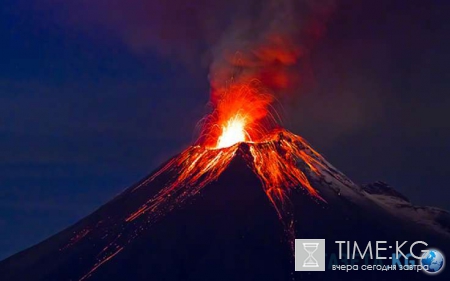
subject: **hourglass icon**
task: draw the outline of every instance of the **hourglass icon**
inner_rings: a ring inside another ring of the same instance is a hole
[[[318,261],[313,257],[314,252],[316,252],[318,248],[319,243],[303,243],[303,246],[305,250],[308,254],[308,257],[304,260],[303,267],[319,267]]]

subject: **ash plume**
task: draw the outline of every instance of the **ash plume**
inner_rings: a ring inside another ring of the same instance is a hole
[[[66,14],[64,20],[83,27],[89,32],[97,33],[99,28],[121,40],[136,54],[145,54],[149,52],[156,52],[174,61],[182,63],[192,70],[209,69],[208,79],[210,84],[210,112],[201,123],[201,142],[206,139],[208,145],[213,146],[224,130],[238,130],[242,140],[258,140],[269,130],[277,125],[280,119],[274,102],[292,98],[291,92],[297,94],[311,81],[309,57],[314,44],[323,35],[328,21],[336,8],[336,0],[243,0],[217,1],[195,0],[190,1],[174,0],[134,0],[130,1],[118,0],[80,0],[77,5],[57,0],[45,0],[51,2],[53,7],[65,8],[70,14]]]
[[[79,1],[45,0],[34,5],[41,10],[44,5],[51,11],[44,16],[75,25],[95,35],[100,30],[122,40],[134,53],[158,52],[168,57],[187,64],[192,68],[206,67],[210,69],[210,80],[213,88],[220,86],[236,74],[236,69],[239,68],[239,79],[258,78],[272,90],[277,91],[288,88],[302,78],[291,70],[300,64],[305,64],[309,51],[318,38],[323,34],[327,22],[336,7],[336,0],[240,0],[218,1],[194,0],[189,1],[179,0],[83,0]]]
[[[307,59],[309,53],[314,43],[324,32],[326,23],[335,7],[335,1],[310,1],[273,0],[269,1],[251,1],[244,16],[237,17],[223,33],[213,48],[212,55],[212,62],[210,68],[210,80],[213,88],[219,87],[232,76],[239,80],[258,79],[267,87],[275,92],[288,89],[293,85],[297,85],[300,80],[298,68],[303,59]],[[236,76],[236,69],[240,70]]]

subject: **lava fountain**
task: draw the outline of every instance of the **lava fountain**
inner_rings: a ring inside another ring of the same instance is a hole
[[[222,132],[217,141],[216,148],[223,148],[228,147],[240,142],[244,142],[249,140],[249,136],[245,129],[246,125],[246,119],[238,114],[228,120],[222,127]]]

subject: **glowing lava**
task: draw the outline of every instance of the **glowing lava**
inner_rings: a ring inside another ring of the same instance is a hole
[[[248,134],[245,129],[246,124],[246,120],[241,115],[237,114],[229,120],[226,123],[222,128],[222,134],[219,136],[216,148],[222,148],[229,147],[237,143],[241,142],[250,141]]]
[[[203,120],[202,132],[199,140],[198,145],[214,149],[228,147],[240,142],[245,142],[256,141],[262,138],[271,126],[276,123],[270,111],[271,104],[275,98],[262,86],[260,80],[252,79],[246,82],[233,82],[225,87],[212,90],[212,96],[211,105],[213,109],[212,113],[206,116]]]

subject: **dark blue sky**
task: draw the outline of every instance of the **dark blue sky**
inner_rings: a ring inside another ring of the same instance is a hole
[[[161,49],[138,48],[120,36],[129,26],[95,17],[99,21],[92,24],[92,17],[66,21],[63,7],[48,6],[51,0],[46,0],[41,7],[36,1],[5,0],[0,11],[0,259],[32,245],[77,221],[150,172],[159,164],[188,145],[195,137],[195,125],[205,112],[208,99],[207,63],[193,46],[209,47],[194,35],[176,42],[177,47],[165,54]],[[317,44],[310,58],[314,73],[315,87],[284,104],[285,126],[304,137],[333,164],[359,184],[384,179],[418,204],[432,205],[450,209],[450,193],[448,185],[450,146],[450,70],[450,25],[448,1],[398,1],[353,2],[342,0],[324,38]],[[224,10],[220,17],[232,17]],[[133,16],[132,8],[127,16]]]

